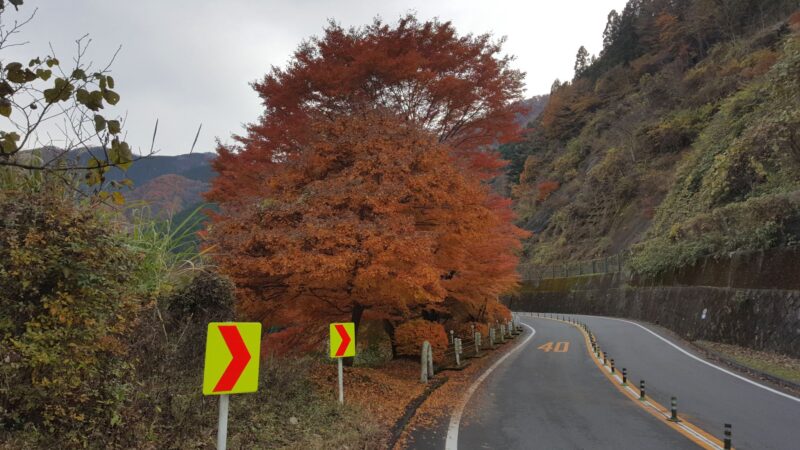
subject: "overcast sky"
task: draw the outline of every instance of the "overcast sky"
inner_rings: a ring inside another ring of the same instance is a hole
[[[243,124],[255,120],[261,112],[260,100],[248,84],[264,75],[271,65],[284,66],[295,48],[304,38],[320,34],[328,19],[332,18],[346,27],[367,24],[376,16],[392,22],[407,12],[416,12],[420,21],[435,17],[453,22],[460,34],[491,32],[496,37],[507,36],[504,52],[516,56],[515,66],[526,73],[527,96],[547,93],[554,79],[571,79],[576,51],[581,44],[592,53],[600,52],[607,14],[612,9],[622,10],[627,0],[538,0],[516,1],[492,0],[295,0],[289,1],[243,0],[25,0],[25,10],[39,9],[35,19],[18,38],[30,42],[29,46],[6,49],[0,59],[7,60],[48,54],[50,42],[63,62],[74,53],[74,40],[87,32],[93,40],[88,57],[97,62],[105,62],[121,44],[122,49],[112,68],[122,100],[118,106],[127,114],[127,140],[136,148],[149,149],[154,122],[159,117],[160,123],[156,146],[162,154],[180,154],[188,151],[200,122],[203,128],[195,151],[213,151],[215,138],[229,142],[231,133],[240,133]]]

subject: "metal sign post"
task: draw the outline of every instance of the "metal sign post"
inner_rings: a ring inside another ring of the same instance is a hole
[[[219,395],[218,433],[217,438],[217,450],[226,450],[230,394],[257,392],[258,386],[259,362],[261,335],[261,323],[213,322],[208,324],[203,382],[203,395]]]
[[[338,394],[339,392],[338,399],[340,404],[343,404],[343,362],[342,358],[338,358],[337,363],[338,361]]]
[[[226,450],[228,417],[229,403],[229,394],[224,394],[219,396],[218,434],[217,439],[217,450]]]
[[[355,330],[354,323],[332,323],[330,326],[329,342],[330,348],[330,358],[337,358],[338,374],[338,401],[343,405],[343,363],[342,358],[347,357],[354,357],[356,352],[355,335]]]

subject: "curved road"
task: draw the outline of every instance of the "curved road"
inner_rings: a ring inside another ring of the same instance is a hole
[[[697,446],[637,405],[617,390],[594,363],[587,350],[583,336],[574,326],[550,320],[520,317],[522,322],[536,330],[532,338],[498,365],[479,386],[466,404],[456,430],[442,423],[432,429],[415,431],[407,448],[420,449],[452,449],[455,442],[460,450],[477,449],[693,449]],[[518,345],[532,333],[527,327],[525,333],[509,345]]]
[[[693,443],[636,405],[617,390],[592,361],[586,348],[582,334],[572,326],[550,320],[521,317],[521,321],[537,330],[534,337],[490,374],[468,402],[458,428],[457,448],[462,449],[668,449],[688,449],[697,448]],[[425,447],[442,448],[442,441],[436,446],[429,443]]]
[[[603,351],[607,352],[609,358],[614,358],[617,368],[627,367],[630,380],[638,386],[639,379],[645,379],[647,394],[663,405],[669,405],[670,397],[677,396],[679,414],[712,435],[721,437],[724,423],[731,423],[733,427],[733,446],[738,449],[779,450],[800,448],[800,399],[754,382],[739,375],[708,363],[690,349],[653,327],[619,319],[578,315],[573,317],[587,324]]]

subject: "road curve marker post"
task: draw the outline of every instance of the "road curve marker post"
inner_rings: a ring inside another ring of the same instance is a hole
[[[330,357],[337,359],[338,371],[338,399],[340,404],[343,404],[343,363],[342,359],[346,357],[354,357],[356,353],[355,328],[354,323],[331,323],[329,328],[330,330]]]
[[[677,399],[674,395],[671,398],[671,414],[669,420],[673,422],[678,422],[681,420],[678,418],[677,405]]]
[[[724,423],[724,449],[729,450],[732,448],[732,433],[731,428],[732,428],[731,424],[726,423],[725,425]]]
[[[241,322],[213,322],[208,324],[204,368],[203,385],[202,390],[204,395],[220,395],[219,403],[217,449],[226,450],[228,417],[230,394],[252,393],[257,391],[258,387],[261,334],[261,323]]]

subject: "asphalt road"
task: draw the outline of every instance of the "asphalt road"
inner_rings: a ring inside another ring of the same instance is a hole
[[[670,397],[677,396],[679,414],[709,433],[721,438],[725,422],[733,425],[733,447],[742,450],[800,449],[800,399],[775,393],[704,363],[700,357],[681,342],[671,338],[665,333],[653,327],[610,318],[574,315],[589,326],[602,350],[608,352],[609,358],[613,357],[618,368],[627,367],[629,379],[638,385],[640,379],[646,380],[647,394],[663,405],[669,405]],[[492,389],[507,390],[527,393],[529,388],[519,383],[516,388],[493,383]],[[699,359],[693,358],[646,330],[642,326],[656,333]],[[543,332],[552,328],[538,320],[533,322],[538,334],[540,327]],[[546,379],[548,389],[557,382],[551,378]],[[535,371],[534,366],[523,362],[525,370]],[[547,359],[539,359],[538,364],[549,364]],[[619,393],[610,392],[610,395],[620,397]],[[555,388],[550,395],[558,395]]]
[[[526,345],[499,365],[484,381],[467,403],[458,428],[457,448],[464,449],[681,449],[697,448],[693,443],[645,411],[618,391],[591,360],[582,336],[577,329],[569,325],[544,319],[534,319],[522,317],[522,321],[535,328],[536,334]],[[427,441],[425,447],[433,448],[436,443]]]

